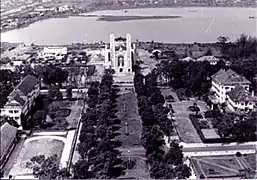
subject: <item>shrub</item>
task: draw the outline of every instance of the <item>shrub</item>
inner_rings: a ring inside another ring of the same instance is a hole
[[[243,156],[242,155],[240,152],[236,152],[236,156],[239,157]]]

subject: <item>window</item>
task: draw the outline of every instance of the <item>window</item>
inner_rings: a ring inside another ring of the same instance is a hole
[[[225,89],[229,89],[229,87],[225,87]]]
[[[13,110],[9,110],[9,113],[13,113]]]
[[[19,111],[18,110],[14,110],[14,113],[18,113]]]
[[[241,105],[244,105],[244,102],[241,102]]]
[[[123,72],[123,68],[120,68],[120,72]]]
[[[130,72],[130,69],[128,69],[128,72]]]

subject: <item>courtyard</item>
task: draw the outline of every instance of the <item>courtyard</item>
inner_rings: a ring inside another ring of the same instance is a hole
[[[196,173],[199,177],[212,178],[222,178],[235,177],[241,174],[243,176],[246,171],[247,171],[248,175],[247,173],[248,178],[252,177],[252,178],[256,177],[256,154],[246,154],[248,155],[235,156],[237,155],[220,156],[198,157],[194,157],[190,158],[194,169]]]
[[[196,102],[198,107],[200,108],[200,113],[205,112],[206,110],[206,106],[204,102],[203,101],[199,101],[189,100],[191,101],[187,101],[175,102],[171,103],[174,111],[175,111],[174,116],[175,117],[173,117],[175,121],[176,129],[178,133],[181,140],[182,141],[186,143],[200,143],[202,142],[199,136],[190,119],[189,118],[189,114],[193,113],[192,111],[188,110],[188,107],[193,105],[194,102]]]

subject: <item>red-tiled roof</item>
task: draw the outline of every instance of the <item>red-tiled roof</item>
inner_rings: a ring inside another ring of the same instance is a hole
[[[238,74],[232,70],[230,69],[226,71],[223,69],[221,69],[221,70],[217,72],[217,73],[212,76],[212,80],[216,81],[217,82],[224,84],[232,85],[241,84],[250,84],[250,81],[248,80],[244,77]]]

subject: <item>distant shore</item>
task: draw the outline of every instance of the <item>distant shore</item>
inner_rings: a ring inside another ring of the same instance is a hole
[[[183,16],[136,16],[126,15],[122,16],[108,15],[78,15],[76,16],[83,17],[97,17],[97,21],[124,21],[135,20],[139,20],[156,19],[156,20],[163,19],[171,19],[180,18]]]

